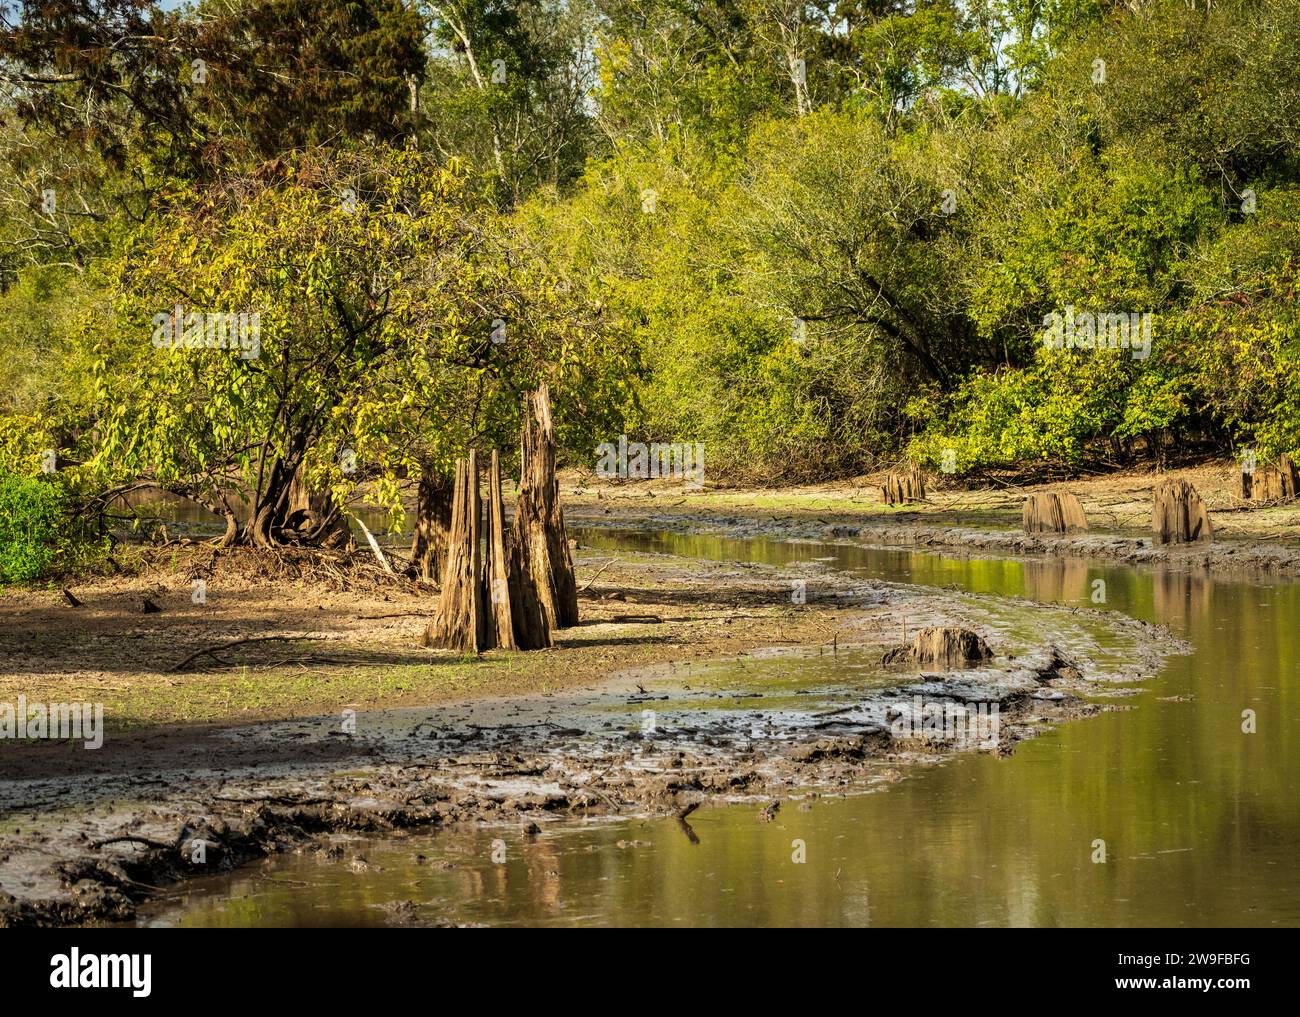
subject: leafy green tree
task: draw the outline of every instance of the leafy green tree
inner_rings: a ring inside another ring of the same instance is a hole
[[[597,95],[600,128],[615,147],[636,144],[695,146],[705,145],[722,154],[739,155],[748,129],[759,117],[790,107],[794,97],[790,66],[763,51],[754,20],[741,3],[728,0],[683,3],[672,0],[598,0],[603,19],[597,37],[600,77]],[[778,25],[771,30],[779,38]]]
[[[419,99],[424,116],[424,136],[444,158],[459,157],[484,170],[501,204],[511,205],[539,186],[563,187],[575,179],[596,142],[588,98],[595,81],[595,66],[591,45],[596,15],[590,0],[530,0],[490,3],[447,0],[424,3],[432,29],[429,77]]]
[[[877,359],[903,378],[919,377],[943,383],[972,359],[969,321],[952,289],[957,281],[952,268],[962,242],[964,214],[953,188],[947,153],[923,137],[892,142],[877,123],[860,117],[821,113],[757,134],[744,186],[739,229],[756,256],[749,274],[757,297],[791,316],[836,330],[838,340],[872,343],[879,352]]]
[[[304,158],[285,167],[283,179],[252,181],[236,192],[178,199],[175,212],[143,234],[122,265],[123,293],[115,335],[102,344],[96,371],[103,400],[102,443],[96,463],[107,477],[146,479],[208,506],[227,519],[227,540],[265,545],[286,540],[317,541],[335,533],[345,499],[360,481],[370,482],[370,496],[398,511],[400,482],[431,465],[444,466],[472,443],[512,440],[522,392],[546,373],[561,388],[568,372],[580,372],[590,332],[568,317],[554,289],[530,266],[518,264],[504,247],[492,213],[467,191],[464,174],[409,151],[334,159]],[[256,343],[241,329],[237,345],[210,324],[210,314],[257,314]],[[166,329],[183,322],[180,340]]]
[[[205,0],[194,21],[183,24],[192,51],[203,63],[201,75],[188,74],[187,102],[200,119],[208,146],[219,145],[226,160],[238,156],[260,160],[315,146],[347,147],[366,142],[391,142],[408,134],[416,127],[415,99],[426,72],[425,22],[419,12],[401,0]]]

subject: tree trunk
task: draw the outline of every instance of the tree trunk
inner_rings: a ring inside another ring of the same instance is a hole
[[[1213,530],[1207,508],[1192,485],[1184,480],[1162,480],[1154,487],[1152,517],[1153,543],[1157,545],[1187,542],[1210,542],[1213,538]]]
[[[443,572],[446,562],[453,507],[454,480],[439,471],[426,467],[422,472],[417,492],[416,519],[411,550],[412,557],[420,573],[420,578],[441,585]]]
[[[889,473],[882,488],[882,501],[888,505],[922,502],[925,500],[925,489],[923,475],[917,465],[912,465],[906,473]]]
[[[1088,521],[1077,496],[1068,492],[1037,492],[1027,497],[1022,510],[1022,526],[1026,533],[1044,532],[1057,533],[1088,531]]]
[[[526,398],[521,440],[521,476],[513,526],[513,541],[519,548],[520,565],[531,575],[549,629],[560,629],[578,625],[578,612],[576,578],[559,499],[555,465],[555,443],[548,387],[544,383]]]
[[[529,650],[551,647],[552,643],[551,633],[529,570],[523,566],[523,560],[504,525],[505,514],[502,493],[499,452],[493,451],[489,482],[490,491],[487,512],[487,591],[490,604],[489,641],[493,645],[508,649]]]
[[[476,654],[487,647],[488,618],[485,611],[480,542],[482,510],[479,487],[477,452],[471,450],[467,461],[458,462],[457,467],[447,559],[437,609],[426,630],[424,645],[448,648],[464,654]]]
[[[320,492],[308,490],[300,469],[295,472],[289,487],[287,506],[280,528],[280,540],[331,548],[341,548],[350,544],[352,539],[350,529],[341,509],[329,491]]]
[[[526,650],[547,648],[553,645],[552,633],[535,584],[532,577],[532,570],[527,558],[527,548],[514,539],[510,539],[508,549],[509,591],[515,638],[518,648]]]
[[[289,484],[296,469],[291,470],[286,467],[284,460],[277,458],[270,471],[265,490],[261,492],[261,500],[253,505],[252,513],[248,529],[248,538],[254,546],[264,548],[274,546],[277,542],[272,535],[287,498]]]
[[[1288,455],[1284,454],[1279,457],[1276,467],[1256,470],[1253,475],[1243,470],[1241,474],[1241,492],[1243,498],[1263,502],[1282,502],[1294,500],[1300,490],[1300,472]]]
[[[350,546],[352,538],[345,516],[329,491],[309,491],[302,473],[302,448],[296,446],[273,462],[258,500],[252,507],[249,523],[241,536],[243,540],[261,548],[290,544],[297,544],[332,547]]]
[[[232,513],[226,513],[225,517],[226,529],[220,541],[219,547],[228,548],[235,546],[239,539],[241,528],[237,517]]]
[[[507,536],[504,526],[504,509],[502,499],[499,453],[493,449],[489,474],[489,497],[487,509],[487,551],[486,574],[489,609],[488,644],[506,649],[518,649],[512,617],[510,562],[507,552]]]

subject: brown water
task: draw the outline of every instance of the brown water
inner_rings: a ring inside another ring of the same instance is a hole
[[[1295,655],[1300,585],[1284,581],[1217,578],[1165,569],[1095,566],[1085,562],[960,559],[910,551],[720,538],[588,532],[584,544],[777,563],[833,556],[835,566],[867,577],[1092,607],[1093,581],[1105,580],[1106,607],[1167,626],[1194,646],[1194,654],[1169,658],[1166,669],[1124,704],[1135,707],[1071,723],[1018,746],[1010,758],[971,754],[920,771],[878,793],[815,801],[808,812],[787,801],[772,823],[760,823],[755,806],[722,805],[701,809],[690,818],[693,841],[674,820],[568,820],[546,823],[542,835],[531,840],[514,824],[345,843],[347,858],[363,854],[372,868],[362,873],[312,854],[282,856],[228,875],[191,884],[147,910],[142,923],[185,926],[376,925],[449,921],[503,925],[1300,926],[1300,686]],[[1245,709],[1256,711],[1257,734],[1241,732]],[[1094,863],[1096,840],[1105,840],[1106,863]],[[806,861],[792,860],[802,840]]]

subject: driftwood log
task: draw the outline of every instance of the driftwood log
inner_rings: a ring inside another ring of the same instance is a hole
[[[1025,533],[1069,533],[1089,530],[1087,519],[1077,496],[1068,492],[1039,492],[1028,495],[1024,504],[1022,514],[1022,525]]]
[[[993,653],[984,640],[976,633],[968,629],[957,627],[928,627],[920,630],[910,643],[890,650],[884,656],[882,662],[886,664],[907,663],[923,666],[937,665],[949,668],[987,661],[993,657]]]
[[[1277,502],[1294,500],[1300,490],[1300,472],[1288,455],[1284,454],[1279,457],[1276,467],[1258,469],[1252,472],[1244,469],[1241,474],[1241,497],[1246,500],[1253,500],[1259,502]]]
[[[1153,543],[1157,545],[1192,542],[1210,542],[1213,538],[1213,530],[1208,510],[1193,486],[1188,481],[1167,479],[1156,484],[1153,493],[1152,525]]]
[[[888,474],[882,487],[882,500],[886,505],[904,504],[925,501],[924,478],[918,466],[912,465],[908,471],[899,473],[892,472]]]
[[[555,440],[548,387],[544,383],[525,398],[521,442],[520,480],[512,531],[513,544],[518,548],[520,568],[532,577],[549,629],[560,629],[578,625],[578,605],[576,577],[560,504],[555,466]]]

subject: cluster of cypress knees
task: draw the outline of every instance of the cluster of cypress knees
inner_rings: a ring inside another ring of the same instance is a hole
[[[447,537],[440,573],[441,591],[437,609],[424,635],[425,644],[472,655],[494,647],[528,650],[553,646],[553,631],[578,624],[577,588],[573,561],[560,504],[555,464],[555,441],[548,388],[544,384],[527,396],[521,438],[520,478],[513,525],[506,531],[499,451],[491,451],[486,510],[481,496],[479,454],[475,450],[457,462]]]

